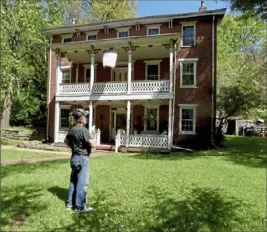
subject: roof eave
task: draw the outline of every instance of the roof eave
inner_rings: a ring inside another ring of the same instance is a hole
[[[175,14],[156,16],[152,16],[136,18],[127,19],[102,22],[88,24],[80,25],[76,25],[54,28],[49,29],[45,29],[40,33],[47,36],[52,35],[69,33],[73,33],[77,30],[84,31],[96,30],[103,29],[106,25],[110,28],[115,28],[128,26],[132,26],[139,22],[139,23],[144,24],[149,24],[160,23],[173,19],[184,19],[200,17],[211,16],[217,16],[222,18],[225,14],[226,10],[226,8],[221,9],[209,11],[197,12],[181,14]]]

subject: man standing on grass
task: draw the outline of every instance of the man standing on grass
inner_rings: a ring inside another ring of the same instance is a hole
[[[70,182],[69,195],[67,202],[67,209],[71,209],[74,207],[76,212],[84,213],[85,212],[89,212],[93,210],[92,207],[86,207],[86,196],[88,188],[89,180],[89,164],[90,166],[89,158],[92,148],[95,148],[95,142],[89,132],[84,126],[86,123],[86,116],[89,114],[82,109],[76,109],[72,115],[75,119],[76,125],[71,128],[68,133],[64,141],[71,149],[72,153],[70,165],[72,170]]]

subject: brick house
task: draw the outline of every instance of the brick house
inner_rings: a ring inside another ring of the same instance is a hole
[[[215,126],[214,120],[215,116],[216,72],[216,25],[223,18],[226,9],[210,10],[201,7],[198,11],[190,13],[153,16],[93,23],[84,25],[74,25],[43,30],[43,34],[49,37],[49,44],[50,48],[48,64],[48,114],[47,137],[56,143],[63,142],[69,127],[68,122],[68,115],[74,108],[83,108],[90,111],[89,120],[89,130],[92,131],[94,126],[99,129],[97,135],[99,139],[98,143],[105,144],[115,143],[119,146],[134,147],[150,147],[171,149],[172,145],[199,145],[206,146],[210,145],[213,138]],[[115,68],[103,67],[103,53],[110,50],[117,52],[117,62]]]

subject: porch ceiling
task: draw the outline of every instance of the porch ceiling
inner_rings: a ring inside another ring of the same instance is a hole
[[[118,51],[118,61],[128,61],[128,55],[124,48],[129,47],[129,41],[136,50],[132,53],[132,60],[141,59],[158,59],[168,57],[169,51],[162,45],[169,45],[172,39],[175,41],[179,39],[179,34],[175,33],[176,34],[168,34],[153,36],[138,36],[126,38],[120,38],[91,41],[84,41],[76,42],[61,44],[54,44],[50,45],[53,51],[58,49],[61,53],[64,53],[66,58],[76,63],[90,63],[90,54],[88,54],[88,50],[90,50],[92,46],[100,51],[95,55],[95,62],[101,62],[102,60],[104,50],[115,49]]]

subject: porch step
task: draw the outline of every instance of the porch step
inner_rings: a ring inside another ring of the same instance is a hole
[[[158,148],[159,149],[153,148],[145,150],[143,149],[145,148],[137,147],[127,147],[129,148],[124,147],[120,147],[119,150],[120,152],[137,153],[141,152],[148,153],[154,153],[165,154],[169,154],[170,152],[170,151],[166,149],[162,149]]]
[[[115,151],[115,146],[114,145],[104,144],[100,144],[102,145],[97,145],[96,148],[96,150],[107,151]]]

